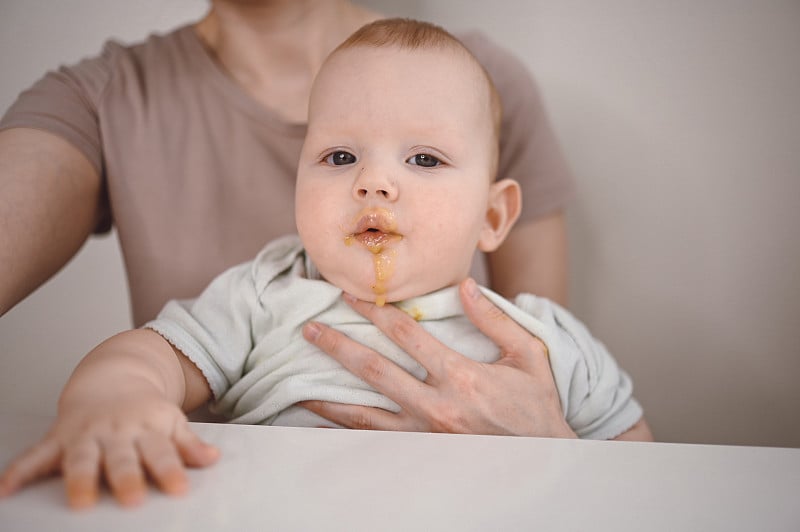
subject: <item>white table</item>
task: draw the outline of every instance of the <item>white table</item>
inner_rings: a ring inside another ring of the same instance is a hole
[[[45,481],[0,502],[0,531],[178,531],[275,530],[409,531],[420,530],[489,531],[543,530],[719,531],[800,530],[800,449],[552,440],[528,438],[419,434],[201,424],[193,424],[198,434],[223,449],[223,459],[211,469],[191,471],[191,493],[181,498],[171,498],[152,491],[145,505],[133,510],[119,508],[107,494],[93,511],[75,513],[66,508],[59,479]],[[0,413],[0,462],[4,463],[44,432],[50,419]]]

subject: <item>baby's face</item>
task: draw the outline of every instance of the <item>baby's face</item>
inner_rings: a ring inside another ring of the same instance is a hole
[[[475,249],[479,245],[486,222],[487,202],[491,182],[494,134],[489,106],[489,89],[476,66],[459,53],[448,50],[407,50],[361,46],[337,52],[324,66],[315,83],[310,102],[308,134],[300,157],[296,197],[297,228],[309,255],[325,279],[361,299],[379,303],[402,300],[457,283],[467,276]]]

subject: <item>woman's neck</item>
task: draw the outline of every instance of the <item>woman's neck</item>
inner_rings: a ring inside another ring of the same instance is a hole
[[[198,36],[220,64],[241,87],[258,101],[290,122],[302,122],[306,120],[308,96],[313,79],[327,55],[341,42],[362,25],[381,16],[344,0],[213,0],[211,9],[195,27]]]

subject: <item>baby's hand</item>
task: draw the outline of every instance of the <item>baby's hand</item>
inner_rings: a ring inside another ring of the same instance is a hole
[[[74,508],[90,507],[97,501],[100,481],[104,478],[118,502],[126,507],[143,502],[147,489],[147,474],[165,494],[176,495],[184,493],[188,487],[185,467],[205,467],[214,463],[220,454],[216,448],[200,440],[190,429],[185,415],[177,406],[161,398],[139,399],[119,399],[110,404],[73,405],[63,410],[45,437],[11,462],[0,477],[0,497],[8,496],[25,485],[53,473],[63,474],[68,504]]]

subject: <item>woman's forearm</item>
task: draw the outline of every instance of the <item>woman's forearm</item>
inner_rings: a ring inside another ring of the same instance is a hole
[[[517,294],[525,292],[550,299],[566,308],[568,301],[568,244],[565,214],[561,211],[536,220],[518,223],[510,232],[502,246],[488,256],[492,289],[509,299],[513,299]]]

